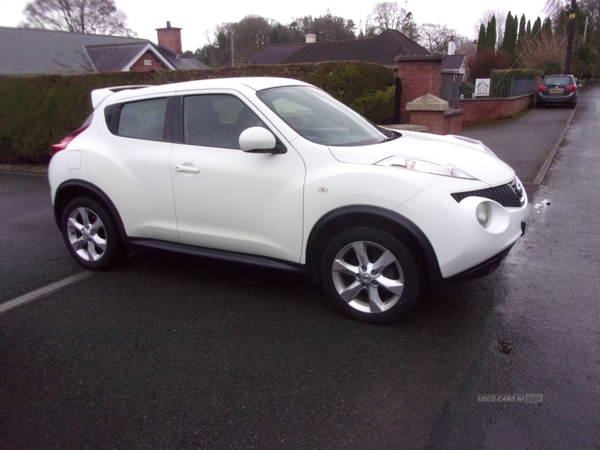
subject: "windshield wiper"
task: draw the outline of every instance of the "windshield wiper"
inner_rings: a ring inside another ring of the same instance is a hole
[[[398,133],[392,132],[392,135],[387,137],[383,140],[378,143],[383,143],[388,142],[392,140],[394,140],[402,136],[400,133]]]

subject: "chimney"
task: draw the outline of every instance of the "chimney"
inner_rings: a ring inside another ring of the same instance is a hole
[[[158,45],[162,46],[170,50],[179,55],[183,53],[182,48],[181,32],[181,28],[171,27],[170,21],[167,21],[166,28],[160,28],[156,29],[158,38]]]
[[[307,44],[311,43],[315,43],[316,41],[316,34],[309,33],[311,34],[305,34],[305,41]]]
[[[454,36],[450,36],[448,44],[448,55],[454,55],[456,50],[456,43],[454,39]]]

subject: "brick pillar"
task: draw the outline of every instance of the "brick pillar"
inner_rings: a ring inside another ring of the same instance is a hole
[[[429,133],[436,134],[460,134],[461,128],[461,120],[462,110],[458,109],[449,109],[448,102],[430,94],[427,94],[408,103],[406,108],[410,115],[410,125],[426,126]]]
[[[398,56],[395,60],[398,65],[398,73],[402,81],[403,89],[401,103],[401,123],[405,124],[409,122],[409,114],[406,110],[406,104],[426,94],[431,94],[437,97],[441,96],[441,67],[444,56],[440,54],[430,54],[428,55],[411,55]]]

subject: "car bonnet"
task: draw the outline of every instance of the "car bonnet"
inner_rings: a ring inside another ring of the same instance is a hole
[[[499,158],[479,141],[457,136],[442,136],[423,133],[402,131],[402,136],[390,141],[372,145],[352,147],[329,147],[332,154],[337,160],[344,163],[361,164],[375,164],[390,157],[397,156],[410,157],[440,163],[453,165],[474,177],[492,186],[510,182],[514,179],[515,173],[513,169]]]

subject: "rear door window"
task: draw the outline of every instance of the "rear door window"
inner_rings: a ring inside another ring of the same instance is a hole
[[[127,103],[120,105],[120,111],[118,115],[118,123],[111,125],[109,122],[109,127],[114,134],[125,137],[147,140],[160,141],[165,141],[165,121],[168,99],[166,98],[158,98]],[[107,115],[107,123],[110,119]]]

